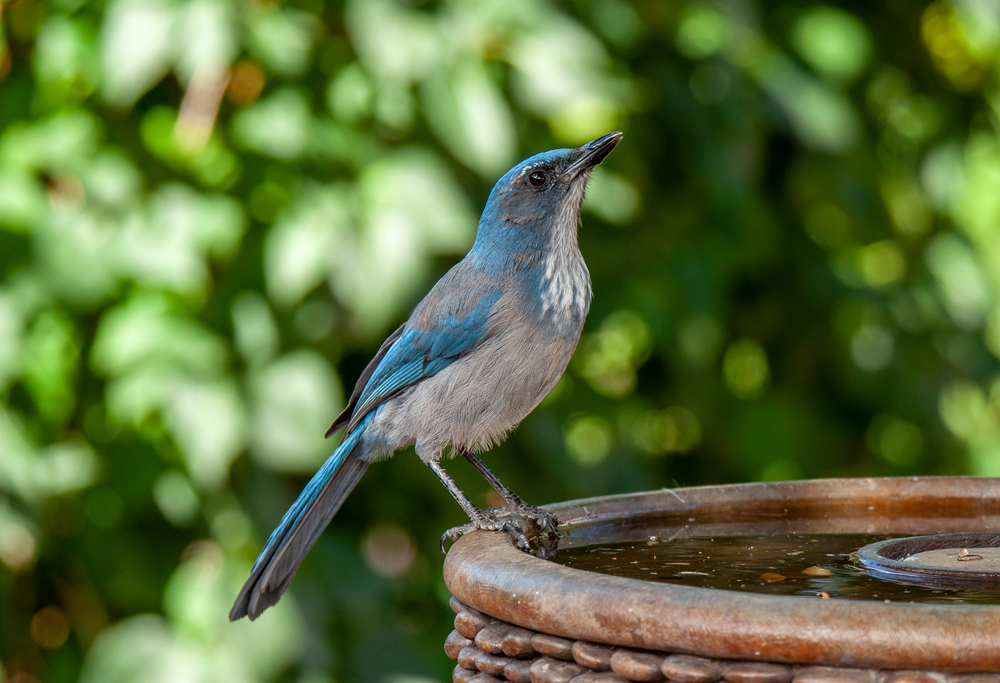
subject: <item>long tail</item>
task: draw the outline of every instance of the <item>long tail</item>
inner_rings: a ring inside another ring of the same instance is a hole
[[[365,450],[361,442],[365,426],[360,426],[349,434],[313,477],[274,530],[256,561],[229,614],[229,620],[234,621],[246,616],[253,620],[267,608],[275,604],[288,587],[298,567],[321,533],[338,510],[346,497],[358,482],[370,463],[365,457]]]

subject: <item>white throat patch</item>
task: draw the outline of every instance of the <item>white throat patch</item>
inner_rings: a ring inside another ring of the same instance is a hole
[[[590,277],[578,245],[577,230],[580,220],[580,208],[586,184],[586,178],[578,178],[558,208],[552,228],[552,237],[549,249],[544,261],[544,271],[542,295],[543,315],[551,311],[554,315],[556,322],[561,322],[577,311],[581,319],[586,315],[591,296],[591,286]]]

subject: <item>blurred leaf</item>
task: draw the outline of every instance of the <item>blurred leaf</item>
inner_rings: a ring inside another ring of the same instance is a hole
[[[855,78],[866,65],[870,54],[870,40],[864,24],[851,14],[831,7],[817,7],[807,11],[795,23],[792,33],[792,43],[803,58],[816,70],[835,79],[846,81]]]
[[[742,338],[729,345],[725,352],[723,360],[723,372],[726,383],[731,392],[739,398],[746,399],[754,398],[762,393],[766,387],[770,378],[770,370],[768,360],[764,349],[756,340],[749,338]]]
[[[69,417],[75,405],[75,385],[80,348],[73,322],[65,313],[57,310],[50,310],[37,317],[26,339],[23,355],[25,382],[41,416],[51,422],[62,423]]]
[[[939,283],[947,310],[956,324],[962,327],[976,328],[981,325],[989,309],[992,297],[981,269],[971,249],[957,236],[950,234],[941,234],[928,245],[926,253],[927,264]]]
[[[146,294],[137,296],[131,300],[112,309],[103,317],[98,327],[91,352],[91,362],[98,371],[109,377],[118,376],[151,362],[162,363],[203,376],[210,376],[220,373],[229,353],[223,340],[197,323],[179,314],[165,297]]]
[[[528,108],[549,119],[554,134],[569,143],[580,144],[615,127],[617,118],[629,101],[632,91],[627,81],[611,75],[608,55],[601,43],[575,23],[563,17],[552,16],[533,32],[521,34],[511,46],[508,58],[516,70],[516,85],[519,95]]]
[[[170,184],[162,187],[150,198],[146,215],[133,215],[122,225],[121,244],[121,259],[126,273],[139,282],[184,294],[203,293],[209,276],[207,256],[229,257],[237,247],[245,226],[241,206],[230,198],[217,195],[200,195],[184,185]]]
[[[566,449],[571,458],[579,464],[586,467],[597,465],[606,459],[614,443],[614,436],[611,426],[602,418],[595,416],[583,416],[572,421],[568,427],[565,434]]]
[[[374,89],[370,79],[361,66],[356,62],[343,68],[331,82],[327,91],[327,103],[328,107],[338,121],[348,124],[355,124],[370,114],[374,95]]]
[[[639,209],[640,198],[637,190],[628,180],[599,166],[594,170],[589,181],[583,206],[585,210],[591,211],[607,222],[617,224],[627,222],[636,215]]]
[[[187,478],[181,471],[168,471],[158,477],[153,486],[153,496],[158,508],[167,520],[176,526],[187,526],[194,522],[199,510],[199,499],[197,494]]]
[[[362,63],[384,83],[406,84],[423,79],[442,59],[442,49],[447,43],[437,31],[432,18],[424,13],[411,10],[395,0],[350,0],[345,9],[345,17],[348,29]]]
[[[246,292],[237,296],[233,302],[232,309],[233,337],[236,348],[250,367],[258,367],[275,356],[279,348],[280,340],[278,326],[265,300],[256,292]]]
[[[270,297],[278,304],[286,307],[299,301],[305,295],[328,277],[338,260],[337,253],[349,249],[348,234],[352,227],[351,205],[352,201],[350,190],[343,186],[325,187],[306,185],[289,210],[284,212],[269,232],[264,247],[264,272]]]
[[[718,11],[705,3],[689,3],[683,10],[678,26],[676,40],[678,49],[687,57],[693,59],[703,59],[716,53],[723,47],[729,27],[725,17]]]
[[[24,321],[13,299],[8,294],[0,292],[0,392],[4,391],[12,380],[21,373],[21,351]]]
[[[107,101],[119,107],[128,107],[167,73],[177,51],[174,40],[177,15],[176,5],[168,0],[112,0],[106,11],[106,18],[102,25],[101,44],[103,76],[102,93]]]
[[[798,69],[784,56],[776,52],[758,61],[753,67],[753,74],[781,106],[788,116],[795,131],[807,145],[826,151],[844,152],[856,146],[860,136],[860,125],[850,102],[841,94],[829,87],[812,79]]]
[[[88,198],[94,203],[117,209],[128,209],[138,200],[142,185],[142,177],[133,163],[125,154],[118,150],[107,150],[96,155],[92,162],[83,173],[82,180]]]
[[[171,363],[160,361],[154,361],[141,366],[109,381],[105,391],[105,401],[109,416],[118,421],[138,427],[167,404],[184,379],[183,373]]]
[[[178,76],[188,84],[196,72],[215,75],[227,73],[238,51],[235,33],[234,5],[224,0],[189,0],[177,15],[175,32],[179,43],[177,63]]]
[[[184,458],[187,468],[195,484],[203,490],[217,490],[226,482],[229,466],[246,445],[246,416],[235,382],[228,379],[209,383],[180,381],[164,405],[164,422]]]
[[[314,38],[319,33],[319,23],[314,16],[305,12],[289,9],[263,6],[252,11],[248,18],[249,30],[248,45],[252,53],[278,75],[289,77],[301,76],[308,66]]]
[[[18,416],[0,406],[0,452],[4,453],[4,458],[0,459],[0,488],[13,493],[29,504],[36,505],[43,503],[49,497],[85,488],[97,478],[99,464],[94,452],[85,443],[60,442],[39,449],[30,441]]]
[[[452,175],[437,156],[419,150],[403,150],[370,165],[359,179],[358,189],[364,212],[355,250],[343,254],[331,279],[338,294],[354,308],[360,328],[370,330],[380,328],[404,298],[409,295],[425,267],[425,261],[418,257],[438,253],[452,253],[468,247],[472,240],[475,219],[467,200],[459,189]]]
[[[97,38],[81,20],[57,14],[48,18],[39,31],[33,60],[33,66],[36,77],[45,90],[56,91],[48,93],[51,98],[65,98],[71,100],[82,100],[96,88],[99,82],[100,68],[97,52]]]
[[[253,456],[262,466],[281,471],[309,473],[315,470],[332,451],[334,444],[324,439],[324,432],[343,405],[339,380],[329,363],[321,356],[308,350],[299,350],[285,355],[251,377],[251,391],[254,402],[253,433]]]
[[[602,323],[598,332],[583,339],[576,362],[579,373],[588,381],[595,390],[607,396],[620,397],[627,395],[634,389],[636,381],[636,369],[647,359],[650,352],[650,330],[645,320],[632,311],[618,311],[607,317]]]
[[[69,205],[52,215],[50,221],[40,224],[36,241],[39,265],[45,276],[44,287],[54,295],[73,304],[88,307],[99,305],[111,294],[119,280],[116,241],[118,236],[116,223],[97,211],[80,210],[74,205],[77,200],[74,196],[82,185],[72,179],[67,186]]]
[[[428,81],[423,92],[424,107],[437,135],[458,159],[484,176],[490,178],[502,175],[514,160],[515,134],[512,116],[499,88],[482,64],[465,62],[459,65],[447,74],[442,73]]]
[[[89,112],[78,110],[69,110],[51,117],[29,124],[21,122],[8,126],[0,137],[0,166],[6,170],[43,171],[54,174],[80,169],[93,155],[101,135],[102,127],[95,116]]]
[[[235,137],[249,148],[261,154],[284,160],[293,160],[302,156],[307,149],[312,118],[308,103],[300,91],[288,87],[276,92],[267,99],[254,104],[239,112],[233,119],[233,132]]]
[[[46,217],[48,209],[47,199],[41,186],[29,174],[18,172],[0,172],[0,228],[16,232],[28,231]]]

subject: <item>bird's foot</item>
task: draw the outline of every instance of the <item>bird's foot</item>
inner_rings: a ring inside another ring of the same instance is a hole
[[[531,521],[537,526],[539,535],[546,535],[552,538],[558,538],[558,520],[555,515],[540,508],[527,504],[522,501],[517,501],[498,508],[493,508],[486,511],[493,516],[499,518],[520,517]]]
[[[466,533],[478,530],[503,531],[509,535],[519,549],[543,558],[551,556],[558,547],[559,536],[557,527],[558,521],[556,516],[539,508],[519,502],[501,507],[481,510],[477,518],[464,525],[458,526],[448,530],[441,536],[441,549],[444,553],[446,540],[455,541]],[[514,517],[529,520],[538,531],[530,540],[521,525]]]
[[[530,551],[530,544],[521,527],[517,522],[511,519],[499,518],[491,514],[489,510],[482,510],[479,515],[467,524],[454,527],[446,531],[441,537],[440,545],[442,553],[445,553],[445,544],[447,540],[456,541],[462,536],[475,530],[503,531],[507,533],[519,548],[526,551]]]

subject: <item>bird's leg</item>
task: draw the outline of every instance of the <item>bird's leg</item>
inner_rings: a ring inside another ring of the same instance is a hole
[[[556,516],[537,507],[527,504],[499,479],[476,455],[466,448],[460,448],[459,452],[474,466],[487,481],[506,501],[507,505],[501,508],[492,509],[491,511],[496,517],[519,516],[533,520],[542,532],[550,534],[554,538],[558,538],[557,526],[558,522]]]
[[[485,530],[504,531],[513,538],[519,548],[529,550],[529,543],[519,524],[509,519],[503,519],[486,511],[478,509],[461,490],[437,459],[429,459],[424,462],[435,474],[456,500],[470,518],[470,523],[452,528],[445,532],[441,538],[441,551],[445,552],[445,540],[455,541],[463,535],[472,531],[481,529]]]

